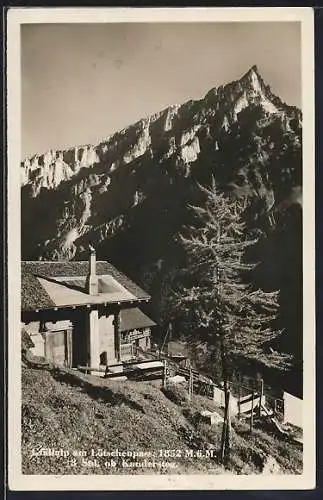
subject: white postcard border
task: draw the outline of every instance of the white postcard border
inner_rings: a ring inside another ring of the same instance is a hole
[[[315,227],[314,120],[314,13],[312,8],[238,8],[229,8],[38,8],[12,8],[8,10],[7,25],[7,85],[8,107],[8,317],[8,458],[9,489],[16,490],[193,490],[247,489],[257,490],[311,489],[315,487],[315,276]],[[249,476],[220,475],[216,476],[206,475],[109,475],[105,476],[93,475],[70,476],[26,475],[21,474],[21,433],[20,410],[21,401],[20,358],[20,180],[21,116],[20,25],[24,23],[61,23],[144,22],[213,22],[300,22],[302,33],[302,100],[303,122],[303,165],[304,227],[303,231],[304,321],[304,391],[303,403],[304,413],[304,470],[302,475]]]

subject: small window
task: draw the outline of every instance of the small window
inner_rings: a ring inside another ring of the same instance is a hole
[[[107,351],[105,351],[100,354],[100,365],[107,365]]]

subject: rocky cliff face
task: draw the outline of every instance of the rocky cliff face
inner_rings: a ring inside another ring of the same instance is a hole
[[[132,213],[147,205],[158,205],[174,193],[184,191],[188,202],[192,194],[188,193],[196,181],[205,182],[213,173],[221,186],[240,192],[248,192],[263,205],[260,211],[269,209],[282,200],[293,185],[301,184],[301,112],[295,108],[286,105],[273,95],[258,73],[255,66],[239,80],[212,90],[201,100],[188,102],[180,106],[172,106],[117,133],[97,145],[72,148],[64,151],[51,151],[25,159],[21,166],[23,222],[23,258],[69,259],[81,254],[90,239],[96,246],[129,226]]]

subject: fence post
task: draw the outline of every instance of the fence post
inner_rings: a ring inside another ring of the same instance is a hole
[[[190,364],[189,373],[189,388],[188,395],[190,402],[193,398],[193,377],[192,368]]]
[[[254,387],[252,383],[252,393],[251,408],[250,425],[250,433],[254,432],[253,431],[253,419],[254,403]]]
[[[166,388],[167,382],[167,361],[165,358],[163,361],[164,366],[163,371],[163,388]]]
[[[230,455],[231,447],[231,389],[229,384],[228,389],[228,394],[227,415],[226,435],[225,454],[225,464],[228,459],[229,459]]]
[[[264,387],[264,383],[262,378],[261,377],[260,384],[260,388],[259,405],[259,410],[258,415],[260,419],[261,416],[261,410],[263,398]]]
[[[230,402],[230,387],[228,382],[226,381],[224,386],[225,398],[224,418],[222,431],[221,446],[221,462],[225,465],[230,455],[231,445],[231,425]]]
[[[241,408],[240,410],[241,404],[241,375],[239,371],[238,382],[238,419],[240,419],[241,415]]]

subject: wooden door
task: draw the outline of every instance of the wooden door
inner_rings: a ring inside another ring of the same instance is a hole
[[[45,350],[45,355],[48,360],[49,361],[55,364],[62,365],[70,367],[72,363],[71,356],[72,349],[71,348],[71,330],[60,330],[46,333]]]

